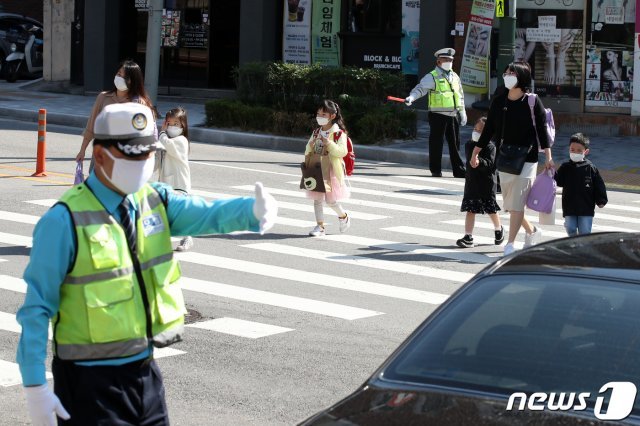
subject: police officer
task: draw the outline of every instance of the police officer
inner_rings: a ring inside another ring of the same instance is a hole
[[[30,260],[23,276],[28,286],[24,303],[16,316],[22,328],[17,355],[26,395],[29,416],[35,425],[56,425],[56,414],[61,424],[80,425],[169,425],[162,377],[153,357],[154,347],[163,347],[182,340],[185,308],[178,281],[182,273],[172,251],[171,236],[225,233],[239,230],[264,231],[271,227],[277,215],[277,203],[257,182],[255,196],[208,202],[200,198],[185,196],[160,183],[147,184],[154,170],[154,151],[162,148],[155,139],[153,116],[149,108],[137,103],[107,105],[95,120],[94,158],[96,167],[85,182],[72,188],[43,216],[35,227]],[[45,371],[49,321],[53,329],[53,390],[46,384]]]
[[[414,101],[428,94],[428,117],[430,129],[429,144],[429,167],[433,177],[442,177],[441,165],[443,145],[443,136],[447,139],[450,159],[454,177],[465,178],[464,164],[459,153],[460,142],[459,125],[465,126],[467,119],[464,103],[464,96],[460,78],[452,69],[453,59],[456,51],[448,47],[435,52],[436,62],[436,68],[422,78],[405,100],[406,105],[410,106]]]

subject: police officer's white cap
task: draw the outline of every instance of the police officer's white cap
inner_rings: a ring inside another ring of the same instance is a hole
[[[125,155],[133,157],[163,148],[156,140],[153,115],[150,108],[139,103],[132,102],[106,105],[96,118],[94,125],[94,139],[111,141],[113,146]]]
[[[434,56],[437,58],[443,58],[441,57],[449,58],[453,59],[455,54],[455,50],[451,48],[444,48],[435,52]]]

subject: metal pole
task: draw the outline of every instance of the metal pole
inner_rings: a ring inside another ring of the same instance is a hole
[[[161,23],[163,7],[163,0],[147,0],[149,7],[148,25],[145,62],[145,87],[154,106],[157,104],[158,82],[160,59],[161,37]]]
[[[516,17],[516,0],[506,0],[506,5],[505,16],[500,18],[500,26],[498,52],[497,63],[496,63],[498,78],[498,85],[503,84],[502,75],[503,71],[513,60],[515,52],[515,39]]]

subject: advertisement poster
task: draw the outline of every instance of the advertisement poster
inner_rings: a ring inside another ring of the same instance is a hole
[[[283,33],[283,61],[287,63],[306,64],[310,64],[310,36],[311,10],[310,8],[311,0],[284,0]]]
[[[562,1],[548,0],[539,5],[532,1],[518,7],[514,60],[528,62],[532,69],[532,74],[535,93],[541,96],[549,96],[557,98],[580,99],[583,80],[583,56],[582,52],[583,34],[584,0]]]
[[[489,62],[490,40],[494,14],[495,10],[495,0],[474,0],[472,5],[463,55],[460,76],[464,91],[471,93],[488,93],[489,87]]]
[[[634,55],[634,68],[640,69],[640,9],[638,9],[634,11],[635,13],[635,32]],[[634,87],[633,92],[632,108],[631,115],[636,116],[640,116],[640,84],[636,84],[632,86]]]
[[[166,47],[174,47],[178,46],[178,42],[180,26],[180,10],[172,10],[164,9],[161,24],[161,46]]]
[[[631,107],[633,87],[634,52],[624,50],[608,49],[592,46],[587,46],[587,75],[585,92],[586,106],[598,106]]]
[[[318,63],[324,66],[335,67],[340,67],[340,59],[339,40],[337,35],[340,29],[341,4],[341,0],[313,0],[312,27],[312,54],[313,63]]]
[[[418,69],[419,50],[420,8],[420,0],[402,0],[402,30],[403,36],[401,40],[402,70],[403,74],[410,75],[418,75]]]

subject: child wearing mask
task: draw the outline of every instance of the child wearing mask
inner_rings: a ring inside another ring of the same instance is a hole
[[[571,136],[569,149],[570,161],[563,163],[554,175],[558,187],[563,187],[562,196],[562,208],[565,221],[564,225],[568,236],[591,233],[593,219],[596,205],[600,208],[604,207],[608,201],[605,184],[596,167],[591,161],[585,158],[589,151],[590,142],[588,137],[581,133],[577,133]]]
[[[306,188],[307,197],[314,200],[314,211],[317,225],[309,232],[310,236],[325,236],[324,210],[323,206],[324,202],[337,213],[339,220],[339,226],[340,232],[345,232],[351,225],[351,218],[338,202],[350,196],[343,159],[347,154],[347,131],[338,104],[330,100],[324,100],[318,109],[316,118],[319,128],[314,131],[306,146],[305,155],[305,166],[309,168],[320,168],[323,184],[313,188]],[[318,187],[323,187],[323,191],[317,191]]]
[[[174,190],[187,194],[191,191],[191,182],[190,169],[188,159],[190,148],[190,144],[188,140],[188,131],[187,112],[181,107],[177,107],[167,112],[163,125],[159,134],[159,142],[164,146],[165,150],[160,152],[159,157],[156,162],[156,166],[158,170],[158,181],[172,186]],[[180,242],[176,249],[178,251],[185,251],[193,248],[193,240],[191,236],[186,236]]]
[[[465,235],[456,241],[457,247],[468,248],[474,247],[473,232],[476,214],[488,214],[494,226],[494,243],[499,246],[504,240],[504,231],[497,213],[500,209],[496,199],[497,176],[495,164],[496,148],[492,141],[481,150],[478,156],[479,164],[477,168],[470,167],[469,160],[484,128],[486,117],[481,117],[475,123],[472,135],[472,139],[465,144],[465,152],[467,160],[465,178],[464,195],[460,211],[466,212],[465,221]]]

